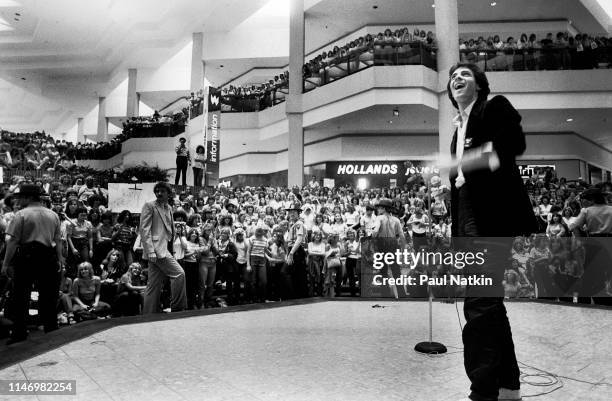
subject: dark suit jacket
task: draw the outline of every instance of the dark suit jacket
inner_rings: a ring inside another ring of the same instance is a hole
[[[500,161],[500,167],[496,171],[482,170],[465,173],[465,188],[469,197],[480,236],[493,237],[508,237],[532,233],[537,230],[537,222],[521,177],[516,164],[516,156],[521,155],[526,148],[525,137],[520,124],[522,118],[505,97],[497,96],[488,101],[477,101],[471,110],[466,131],[465,150],[475,148],[488,142],[492,143]],[[458,189],[454,186],[458,171],[454,169],[450,171],[451,191],[452,233],[456,237],[458,228]],[[457,134],[456,129],[451,144],[451,154],[456,155]]]

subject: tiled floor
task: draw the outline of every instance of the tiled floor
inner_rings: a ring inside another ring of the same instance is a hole
[[[439,357],[428,357],[413,352],[415,343],[427,339],[427,304],[423,302],[329,302],[121,326],[94,335],[0,371],[0,379],[76,379],[78,396],[0,397],[0,400],[220,400],[280,400],[284,401],[345,400],[399,400],[432,401],[458,400],[466,395],[468,384],[462,365],[460,330],[455,305],[434,303],[434,339],[449,346],[449,353]],[[508,307],[519,361],[557,374],[591,382],[612,382],[612,311],[542,304],[512,303]],[[550,394],[527,399],[553,401],[578,400],[612,400],[612,386],[596,386],[561,378],[564,387]],[[532,386],[523,384],[523,394],[528,395],[549,391],[558,386]],[[526,379],[541,382],[544,378],[532,376]],[[537,373],[525,367],[525,373]],[[371,308],[377,303],[385,308]]]

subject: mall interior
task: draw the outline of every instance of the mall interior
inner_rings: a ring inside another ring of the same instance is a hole
[[[96,1],[91,4],[70,1],[37,2],[9,0],[0,2],[1,92],[0,127],[11,132],[45,131],[59,141],[89,143],[121,143],[102,155],[78,157],[77,164],[100,169],[122,168],[147,163],[175,172],[174,148],[180,135],[186,137],[192,151],[205,141],[203,103],[192,107],[208,85],[222,90],[218,177],[209,177],[207,184],[248,185],[299,185],[314,177],[366,188],[401,184],[408,164],[421,165],[449,151],[455,112],[446,95],[447,68],[460,59],[474,61],[485,67],[493,94],[504,94],[521,114],[528,147],[519,160],[520,168],[527,172],[555,169],[557,176],[594,184],[609,180],[612,167],[612,94],[609,2],[585,0],[500,1],[352,0],[286,0],[145,2]],[[550,33],[573,37],[582,34],[592,39],[590,54],[575,49],[555,50],[555,42],[550,49],[522,50],[516,47],[522,34],[534,34],[538,43]],[[154,115],[173,116],[187,110],[180,124],[167,124],[140,135],[126,135],[126,122]],[[359,46],[359,38],[387,31],[403,33],[410,46]],[[497,36],[505,43],[511,36],[516,44],[476,52],[467,42]],[[313,67],[323,53],[331,55],[336,46],[342,50],[324,67]],[[421,41],[420,30],[434,37],[434,42]],[[364,166],[346,174],[341,165]],[[369,165],[389,166],[368,175]]]

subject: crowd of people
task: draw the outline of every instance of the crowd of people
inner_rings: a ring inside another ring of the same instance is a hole
[[[264,187],[252,188],[221,188],[212,192],[202,191],[198,194],[177,193],[170,198],[176,236],[172,245],[174,257],[184,270],[187,305],[189,309],[274,301],[313,296],[359,295],[362,289],[361,270],[369,264],[372,251],[372,239],[376,237],[383,217],[397,222],[396,243],[409,249],[447,249],[450,245],[451,222],[449,216],[448,191],[435,176],[428,190],[423,180],[398,188],[356,190],[352,188],[325,188],[314,178],[302,189]],[[108,191],[89,177],[84,181],[38,182],[44,194],[43,203],[57,214],[61,222],[62,249],[66,262],[62,272],[57,315],[60,323],[67,324],[75,321],[142,313],[144,292],[147,284],[147,261],[143,259],[138,217],[126,210],[108,210]],[[580,195],[588,186],[582,182],[567,182],[563,179],[545,177],[526,181],[540,223],[540,233],[515,240],[504,281],[507,297],[548,297],[562,287],[570,300],[580,296],[576,284],[584,270],[584,247],[579,236],[580,228],[569,230],[584,205]],[[12,194],[23,182],[4,186],[0,230],[6,231],[20,206],[18,198]],[[391,274],[418,274],[426,272],[436,277],[457,272],[452,267],[418,265],[411,270],[402,265]],[[389,290],[396,296],[427,296],[422,287],[403,288],[397,287]],[[458,288],[435,288],[436,296],[456,296]],[[160,307],[169,308],[170,291],[167,283],[162,292]],[[601,187],[608,194],[612,193],[612,184],[607,183]],[[4,316],[10,316],[10,307],[5,304]]]
[[[559,32],[554,35],[548,32],[543,39],[538,39],[536,34],[532,33],[528,36],[525,32],[517,37],[509,36],[504,40],[498,35],[459,40],[460,51],[462,60],[481,64],[482,69],[487,71],[510,70],[546,70],[608,68],[612,63],[612,44],[611,39],[602,36],[596,37],[586,34],[578,34],[574,37],[567,32]]]

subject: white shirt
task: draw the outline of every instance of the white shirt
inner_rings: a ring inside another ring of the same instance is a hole
[[[476,99],[475,99],[457,116],[453,119],[453,123],[458,126],[457,131],[456,157],[460,162],[463,156],[465,142],[465,136],[469,118],[472,109],[475,103]],[[458,168],[458,175],[455,181],[456,187],[459,188],[465,183],[465,178],[462,171],[461,167],[461,163],[459,163]]]

